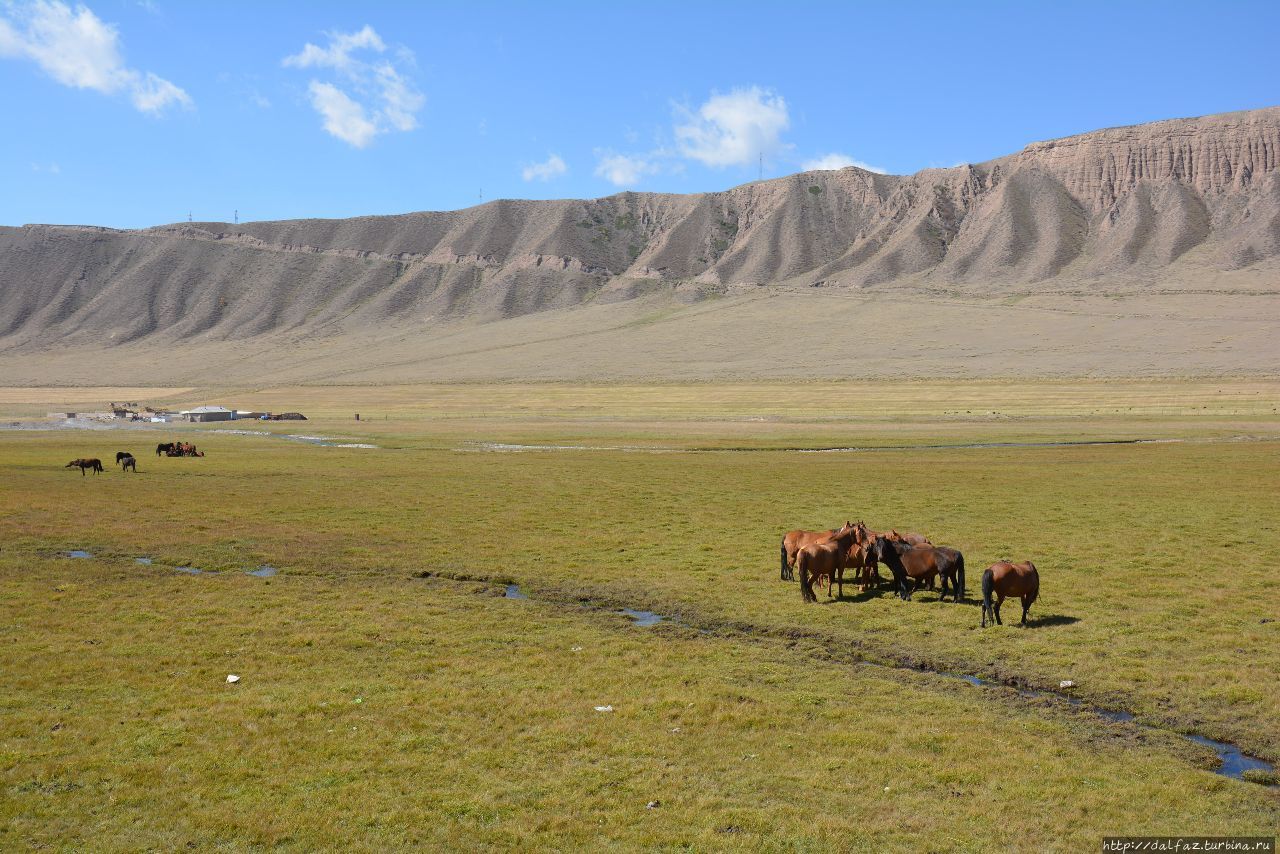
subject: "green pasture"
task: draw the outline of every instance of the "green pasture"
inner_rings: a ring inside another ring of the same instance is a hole
[[[1038,430],[1052,439],[1140,433],[1155,426],[1177,442],[1135,445],[949,448],[811,454],[766,449],[778,436],[721,413],[757,450],[687,450],[740,444],[723,430],[651,412],[621,424],[516,414],[359,423],[332,414],[281,429],[381,444],[376,450],[317,447],[280,438],[173,429],[208,452],[204,459],[160,459],[143,452],[170,434],[154,431],[0,432],[0,643],[4,644],[2,845],[173,849],[193,840],[241,847],[588,846],[727,848],[1079,849],[1107,833],[1273,833],[1280,824],[1280,791],[1211,774],[1214,756],[1173,733],[1198,732],[1280,760],[1280,445],[1264,412],[1106,418],[1045,412]],[[878,591],[805,606],[795,585],[778,581],[778,541],[787,528],[832,526],[847,519],[923,532],[966,553],[969,602],[951,605],[924,591],[908,604]],[[1005,627],[979,629],[980,571],[1004,557],[1036,561],[1043,591],[1025,630],[1010,602]],[[1141,725],[1109,723],[1089,713],[899,668],[866,668],[859,660],[971,674],[1046,689],[1070,678],[1087,704],[1133,712]],[[853,425],[873,445],[901,445],[904,432],[1008,441],[1004,424],[947,423],[937,411],[912,427]],[[486,442],[593,437],[612,448],[639,423],[667,449],[489,451]],[[610,608],[649,608],[688,624],[636,628]],[[102,456],[109,471],[85,477],[61,466],[74,456]],[[792,439],[841,440],[850,433],[796,422]],[[137,477],[109,469],[117,448],[140,454]],[[506,582],[520,583],[529,601],[500,598]],[[281,568],[275,579],[243,575],[261,563]],[[214,574],[177,574],[179,564]]]

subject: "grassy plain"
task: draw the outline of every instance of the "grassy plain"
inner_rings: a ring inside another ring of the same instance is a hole
[[[379,443],[380,449],[347,449],[185,428],[209,456],[193,461],[141,456],[140,475],[84,476],[60,468],[68,458],[144,449],[180,430],[0,433],[0,642],[6,645],[1,808],[11,843],[166,848],[217,838],[235,846],[540,845],[578,847],[600,837],[628,846],[958,849],[1092,847],[1104,832],[1272,833],[1280,823],[1280,793],[1211,774],[1212,756],[1163,730],[1196,731],[1280,759],[1279,455],[1276,383],[1136,384],[1116,393],[1111,382],[1053,389],[1016,384],[825,387],[820,408],[779,387],[651,387],[479,386],[238,392],[229,402],[309,411],[311,423],[247,427]],[[877,593],[807,607],[778,576],[778,538],[786,528],[831,525],[847,517],[918,530],[965,551],[972,598],[983,566],[999,557],[1034,558],[1044,578],[1032,628],[979,629],[977,603],[941,604],[927,592],[907,604]],[[859,658],[995,677],[1047,688],[1071,678],[1086,701],[1135,712],[1144,728],[923,674],[858,667]],[[1160,437],[1187,441],[1137,445],[945,448],[809,454],[778,447],[1015,441]],[[668,625],[645,629],[582,604],[652,608],[710,633]],[[646,449],[499,452],[490,443],[590,441],[593,447]],[[465,580],[519,581],[531,601],[496,599],[498,587]],[[282,568],[273,580],[242,575],[262,562]],[[164,568],[185,563],[221,573],[189,576]],[[352,421],[349,410],[387,415],[386,421]],[[82,547],[93,560],[60,557]]]

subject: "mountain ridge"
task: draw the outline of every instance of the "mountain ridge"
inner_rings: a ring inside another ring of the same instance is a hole
[[[759,181],[712,193],[684,194],[625,192],[590,200],[497,200],[457,211],[241,223],[177,223],[132,230],[83,225],[0,226],[0,352],[36,352],[51,345],[96,347],[255,339],[261,336],[337,336],[391,329],[429,331],[444,322],[484,322],[657,295],[679,304],[764,289],[943,291],[981,297],[1077,290],[1093,293],[1193,289],[1224,274],[1265,293],[1280,290],[1280,106],[1261,109],[1111,128],[1030,144],[1017,152],[982,162],[895,176],[852,167]]]

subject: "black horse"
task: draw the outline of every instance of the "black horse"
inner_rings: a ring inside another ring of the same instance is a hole
[[[942,576],[942,587],[940,599],[947,595],[949,581],[954,602],[963,601],[965,588],[965,571],[963,554],[957,550],[945,547],[925,546],[912,547],[909,543],[895,543],[880,535],[872,545],[872,553],[878,561],[887,565],[892,573],[897,594],[908,602],[914,589],[932,582],[936,576]]]
[[[156,454],[158,457],[166,454],[170,454],[176,448],[176,443],[172,442],[161,443],[156,446]]]
[[[122,451],[118,451],[116,455],[116,463],[117,465],[121,464],[121,461],[127,457],[132,458],[133,456],[131,452]]]

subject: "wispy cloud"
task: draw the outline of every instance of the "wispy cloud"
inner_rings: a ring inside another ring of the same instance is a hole
[[[647,175],[656,174],[661,171],[661,166],[654,154],[646,155],[620,154],[607,150],[597,150],[596,154],[598,159],[594,174],[619,187],[635,187]]]
[[[110,95],[126,92],[137,110],[156,116],[171,106],[192,107],[192,99],[183,89],[151,72],[143,72],[126,66],[117,27],[101,20],[87,6],[77,5],[74,9],[59,0],[35,0],[0,6],[0,57],[32,61],[52,79],[70,88],[86,89]]]
[[[565,174],[568,170],[564,160],[556,154],[552,153],[545,161],[527,166],[522,169],[523,180],[527,182],[536,180],[545,182]]]
[[[55,162],[49,162],[45,163],[33,162],[31,166],[32,171],[39,173],[46,173],[55,175],[60,174],[61,170],[59,164]]]
[[[328,32],[329,43],[324,48],[307,42],[299,53],[285,57],[281,62],[285,67],[332,71],[342,87],[333,81],[311,80],[308,89],[313,106],[323,119],[323,127],[333,136],[357,148],[365,148],[378,135],[393,131],[410,131],[418,126],[417,114],[425,104],[425,98],[404,75],[398,66],[412,66],[416,59],[407,48],[399,47],[392,51],[395,61],[386,58],[388,47],[374,29],[367,25],[352,33]]]
[[[855,167],[878,174],[887,174],[885,169],[868,164],[841,153],[833,152],[805,161],[801,165],[802,171],[840,170],[849,167]]]
[[[785,99],[770,90],[753,86],[733,90],[726,94],[713,93],[696,111],[680,106],[676,108],[680,121],[674,128],[676,143],[682,155],[715,168],[750,164],[762,155],[769,157],[788,147],[780,137],[789,128],[790,120]]]

